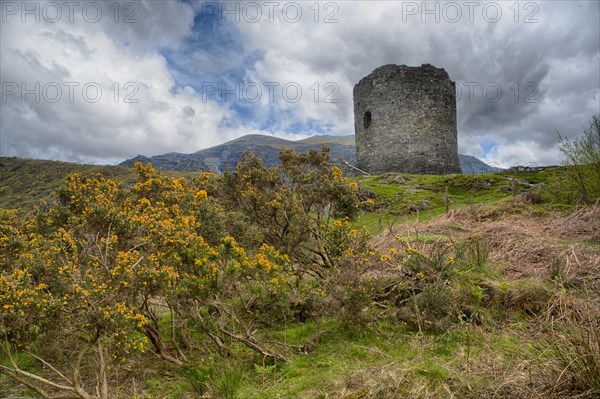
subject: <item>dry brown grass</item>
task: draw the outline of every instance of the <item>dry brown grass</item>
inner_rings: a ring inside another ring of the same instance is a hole
[[[469,208],[451,211],[448,215],[437,217],[426,223],[407,223],[397,226],[391,231],[386,231],[374,240],[375,244],[386,252],[394,243],[393,237],[399,235],[411,242],[415,247],[426,251],[429,244],[423,244],[419,238],[425,235],[444,237],[451,237],[455,240],[463,240],[473,237],[477,237],[487,244],[490,261],[498,267],[507,280],[514,280],[528,278],[546,279],[559,278],[562,283],[594,291],[600,291],[600,230],[600,205],[581,208],[567,215],[557,214],[550,216],[538,217],[527,211],[522,209],[515,213],[506,211],[518,209],[504,204],[502,217],[487,218],[481,216],[499,211],[486,211],[484,206],[474,206]]]
[[[524,313],[530,316],[527,326],[522,332],[524,341],[537,342],[530,357],[505,358],[483,351],[466,365],[462,365],[464,357],[460,356],[448,367],[452,371],[446,397],[533,398],[597,398],[600,393],[600,334],[600,205],[580,208],[566,215],[561,213],[540,216],[523,209],[513,212],[518,206],[504,204],[499,209],[489,209],[482,205],[454,211],[425,223],[405,223],[377,237],[373,242],[385,252],[395,244],[395,236],[402,236],[412,246],[427,254],[432,241],[451,239],[457,241],[476,237],[487,245],[490,264],[503,275],[498,281],[490,281],[492,291],[497,291],[500,306],[505,310]],[[478,387],[468,385],[477,380],[489,382]],[[428,387],[433,398],[441,394]]]
[[[547,313],[538,319],[536,330],[540,338],[535,346],[538,356],[536,368],[540,375],[541,391],[548,397],[590,399],[600,397],[600,310],[598,304],[567,295],[556,294],[553,299]]]
[[[566,216],[556,218],[548,221],[546,226],[552,235],[563,237],[576,238],[582,240],[600,243],[600,206],[595,206],[585,207],[581,208]]]

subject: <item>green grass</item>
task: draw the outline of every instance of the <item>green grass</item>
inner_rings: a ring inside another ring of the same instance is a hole
[[[180,399],[198,397],[204,392],[205,383],[211,385],[214,398],[241,399],[267,399],[278,398],[295,399],[348,398],[395,398],[399,397],[424,398],[447,398],[449,390],[459,396],[471,388],[480,392],[494,389],[501,383],[477,368],[479,363],[494,359],[505,367],[523,362],[530,354],[524,347],[518,331],[485,330],[467,324],[458,326],[448,333],[418,335],[411,329],[382,320],[360,335],[346,332],[336,321],[329,321],[320,326],[310,323],[304,326],[294,326],[285,333],[291,342],[302,342],[320,332],[319,344],[308,354],[298,353],[291,356],[289,362],[272,368],[251,362],[241,351],[235,359],[207,359],[190,374],[190,369],[173,372],[158,371],[147,375],[146,380],[137,382],[134,399],[159,398]],[[477,370],[471,377],[464,373],[467,369]],[[20,395],[30,394],[25,391],[19,391]]]
[[[488,389],[498,383],[489,376],[474,380],[462,374],[466,368],[492,356],[513,363],[521,362],[528,352],[522,350],[522,342],[517,334],[490,330],[484,331],[470,325],[463,325],[448,333],[417,335],[410,329],[380,321],[372,330],[356,337],[338,329],[331,330],[314,351],[307,355],[299,354],[267,376],[261,376],[249,371],[239,392],[239,398],[336,398],[371,397],[399,388],[389,395],[409,395],[420,390],[422,394],[413,397],[447,397],[447,391],[458,392],[469,389],[465,385],[476,383]],[[407,396],[380,396],[384,398],[403,397]]]
[[[512,180],[516,179],[516,191],[517,195],[548,184],[560,173],[560,169],[556,168],[533,173],[502,172],[482,175],[415,175],[395,173],[389,173],[382,175],[357,178],[363,191],[375,193],[375,203],[370,211],[363,214],[358,220],[357,224],[365,226],[367,230],[373,233],[379,232],[380,225],[383,231],[391,225],[410,221],[425,221],[445,213],[445,190],[448,189],[449,203],[449,210],[460,209],[477,204],[485,204],[489,206],[498,205],[512,200]],[[526,206],[525,209],[540,211],[540,206]],[[562,206],[567,210],[572,207]]]

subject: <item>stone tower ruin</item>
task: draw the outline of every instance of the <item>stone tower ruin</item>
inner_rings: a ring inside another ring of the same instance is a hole
[[[461,172],[457,147],[457,130],[455,84],[444,69],[439,69],[428,64],[418,67],[408,67],[404,65],[386,65],[378,68],[355,85],[353,92],[357,167],[370,173],[400,172],[420,174],[449,174]]]

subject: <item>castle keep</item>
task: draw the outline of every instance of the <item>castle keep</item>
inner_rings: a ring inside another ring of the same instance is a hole
[[[400,172],[420,174],[448,174],[461,172],[458,156],[455,85],[445,70],[426,64],[419,67],[412,67],[393,65],[386,65],[378,68],[358,83],[353,89],[357,167],[370,173]]]

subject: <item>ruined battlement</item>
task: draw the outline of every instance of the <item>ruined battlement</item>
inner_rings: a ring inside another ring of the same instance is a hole
[[[417,67],[400,66],[391,64],[377,68],[355,86],[353,91],[354,103],[355,134],[358,168],[371,173],[399,172],[425,174],[448,174],[461,172],[458,156],[455,85],[445,70],[428,64]]]

